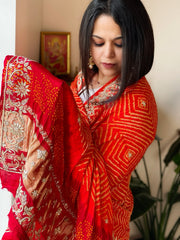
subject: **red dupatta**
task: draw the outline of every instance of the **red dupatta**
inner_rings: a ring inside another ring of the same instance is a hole
[[[145,78],[140,79],[137,83],[127,88],[121,97],[112,103],[102,104],[100,100],[111,96],[112,90],[116,92],[119,87],[114,79],[94,95],[89,102],[83,105],[78,95],[78,82],[82,76],[78,76],[72,85],[73,95],[66,83],[56,78],[40,65],[25,58],[8,56],[5,60],[3,75],[3,89],[0,109],[1,119],[1,138],[0,175],[3,187],[7,188],[14,194],[15,198],[9,217],[9,230],[3,235],[3,240],[12,239],[37,239],[58,240],[62,239],[89,240],[96,240],[129,239],[129,221],[133,206],[133,199],[129,186],[130,174],[142,157],[155,135],[157,123],[157,111],[155,101],[151,90]]]
[[[13,193],[15,199],[9,214],[9,227],[3,237],[3,240],[12,239],[41,239],[53,240],[68,239],[86,240],[94,239],[112,239],[112,203],[104,159],[99,151],[94,145],[90,129],[79,113],[71,92],[67,84],[53,76],[39,64],[22,57],[7,56],[5,60],[4,65],[1,104],[0,108],[1,118],[1,143],[0,166],[0,176],[3,186]]]
[[[147,81],[144,77],[134,84],[126,88],[121,97],[112,102],[108,100],[116,95],[119,90],[120,86],[117,78],[112,79],[91,96],[88,101],[83,104],[79,95],[84,84],[84,78],[80,72],[71,86],[75,100],[81,115],[86,122],[87,127],[91,129],[92,138],[95,149],[98,150],[99,156],[96,160],[103,166],[103,174],[99,181],[104,185],[108,186],[108,188],[104,188],[99,198],[101,206],[101,213],[102,221],[111,223],[112,225],[111,238],[103,238],[101,239],[129,240],[129,224],[131,215],[133,208],[133,197],[129,185],[131,174],[134,169],[143,156],[147,148],[153,140],[155,136],[157,124],[157,112],[156,103],[151,89]],[[107,201],[102,201],[107,197]]]

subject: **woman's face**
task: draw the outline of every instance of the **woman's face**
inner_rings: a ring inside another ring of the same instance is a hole
[[[111,16],[107,15],[100,15],[96,20],[94,24],[94,29],[93,29],[91,45],[91,51],[92,57],[95,63],[99,70],[99,77],[105,77],[112,78],[121,73],[122,51],[122,37],[121,30],[118,24],[116,24],[114,20]]]

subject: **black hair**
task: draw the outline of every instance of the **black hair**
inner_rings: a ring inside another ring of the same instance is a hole
[[[123,53],[122,58],[121,77],[120,81],[121,81],[120,95],[126,87],[133,84],[149,72],[152,66],[154,57],[154,38],[152,26],[149,16],[144,6],[140,0],[92,0],[84,13],[82,20],[80,28],[79,37],[79,41],[81,64],[82,72],[84,76],[86,83],[87,88],[92,79],[92,77],[98,70],[96,66],[91,70],[89,70],[88,65],[90,53],[91,42],[91,38],[95,21],[100,15],[105,14],[110,15],[119,26],[121,30],[122,36],[122,41]]]

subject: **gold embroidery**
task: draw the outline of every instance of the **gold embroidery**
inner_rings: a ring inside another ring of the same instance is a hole
[[[141,97],[139,97],[138,100],[138,106],[139,108],[144,110],[148,110],[148,104],[146,99]]]
[[[28,203],[26,193],[22,190],[22,186],[20,184],[17,190],[16,197],[14,203],[12,207],[12,210],[15,214],[16,218],[20,224],[24,227],[28,226],[27,225],[27,223],[29,223],[33,217],[34,213],[34,208],[32,207],[28,207]]]
[[[32,192],[32,196],[35,198],[37,198],[39,194],[37,190],[35,190]]]
[[[25,83],[27,82],[19,82],[18,82],[16,87],[15,85],[15,89],[14,87],[16,94],[17,92],[17,96],[21,95],[20,96],[21,98],[29,94],[27,93],[30,92],[29,85]]]
[[[43,128],[39,123],[37,116],[27,104],[31,90],[32,86],[31,75],[33,78],[32,70],[30,61],[25,58],[18,57],[9,60],[7,64],[5,76],[5,85],[4,92],[3,107],[2,122],[0,122],[1,132],[1,143],[0,150],[1,148],[0,163],[0,169],[5,169],[6,171],[13,172],[21,174],[23,170],[23,167],[25,164],[27,153],[27,148],[26,144],[28,141],[26,132],[26,128],[28,119],[27,113],[31,115],[34,120],[35,124],[43,138],[51,147],[51,142]],[[54,91],[53,99],[55,99],[54,96],[57,95],[57,90],[55,86]],[[46,153],[42,152],[44,155],[43,159],[45,159],[45,154]],[[34,166],[33,161],[31,164],[32,168]],[[26,179],[26,172],[24,172],[24,176]],[[14,60],[14,64],[10,62]],[[52,108],[52,102],[51,105]]]
[[[11,59],[7,64],[5,78],[4,98],[3,103],[2,125],[1,128],[1,145],[0,168],[12,172],[21,173],[25,162],[26,156],[26,152],[23,151],[23,144],[25,132],[25,119],[23,114],[27,113],[25,106],[28,100],[28,94],[30,91],[28,83],[30,79],[27,73],[31,70],[31,68],[27,59],[24,59],[23,63],[25,62],[22,72],[20,65],[21,61],[20,59],[18,67],[21,69],[15,69],[15,64],[10,63]],[[16,94],[16,102],[14,99],[13,94]],[[22,80],[22,81],[19,80],[18,73]],[[11,69],[11,73],[8,72],[9,69]]]
[[[47,151],[37,150],[38,153],[37,156],[38,159],[43,159],[44,161],[47,155]]]

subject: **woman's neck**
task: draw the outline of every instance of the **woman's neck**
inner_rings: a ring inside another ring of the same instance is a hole
[[[116,76],[110,76],[112,77],[106,76],[102,76],[97,73],[97,74],[94,75],[91,83],[89,87],[94,89],[97,88],[98,88],[105,85],[107,83],[112,79],[114,79],[112,78]]]

